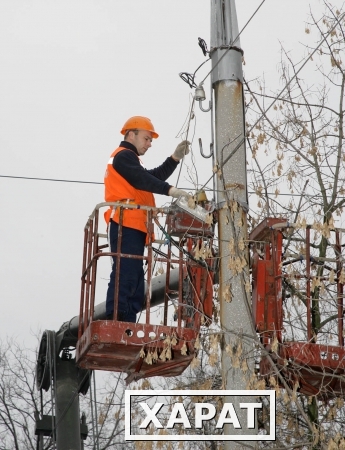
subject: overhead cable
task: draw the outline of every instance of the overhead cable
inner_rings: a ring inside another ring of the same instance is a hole
[[[49,181],[60,182],[74,183],[89,184],[97,184],[102,185],[105,183],[101,182],[86,181],[76,180],[56,179],[48,178],[31,177],[17,176],[4,175],[0,175],[0,178],[23,179],[28,180]]]

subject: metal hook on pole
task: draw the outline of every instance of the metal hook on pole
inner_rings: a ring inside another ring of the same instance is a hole
[[[209,155],[205,155],[203,151],[202,140],[201,138],[197,139],[199,140],[199,144],[200,152],[203,157],[207,159],[208,158],[212,157],[213,155],[213,141],[210,145],[210,153]]]
[[[209,101],[209,107],[210,108],[206,109],[203,108],[201,103],[203,102],[199,101],[199,107],[201,111],[206,112],[210,111],[212,108],[212,103],[213,102]]]

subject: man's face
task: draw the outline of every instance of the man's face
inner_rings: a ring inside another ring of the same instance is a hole
[[[133,131],[131,134],[131,142],[136,148],[140,156],[144,155],[149,148],[151,147],[152,143],[152,133],[149,131],[143,130],[139,130],[137,135]]]

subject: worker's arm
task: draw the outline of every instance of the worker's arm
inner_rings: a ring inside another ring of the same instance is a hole
[[[150,174],[163,181],[167,180],[175,170],[179,163],[179,161],[174,160],[173,157],[168,157],[163,163],[162,165],[153,169],[147,170]]]
[[[163,180],[169,177],[176,167],[178,163],[170,157],[159,167],[150,171],[144,169],[135,153],[131,150],[123,150],[116,155],[113,161],[113,167],[118,173],[136,189],[163,195],[169,195],[169,190],[172,186]]]

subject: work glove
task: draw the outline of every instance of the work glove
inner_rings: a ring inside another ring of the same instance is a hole
[[[190,142],[186,140],[185,140],[180,143],[179,143],[174,152],[172,156],[174,159],[180,161],[183,157],[189,153],[189,148]]]
[[[181,189],[179,189],[175,187],[171,187],[169,190],[168,194],[173,197],[176,198],[185,197],[188,199],[190,196],[187,192]]]

